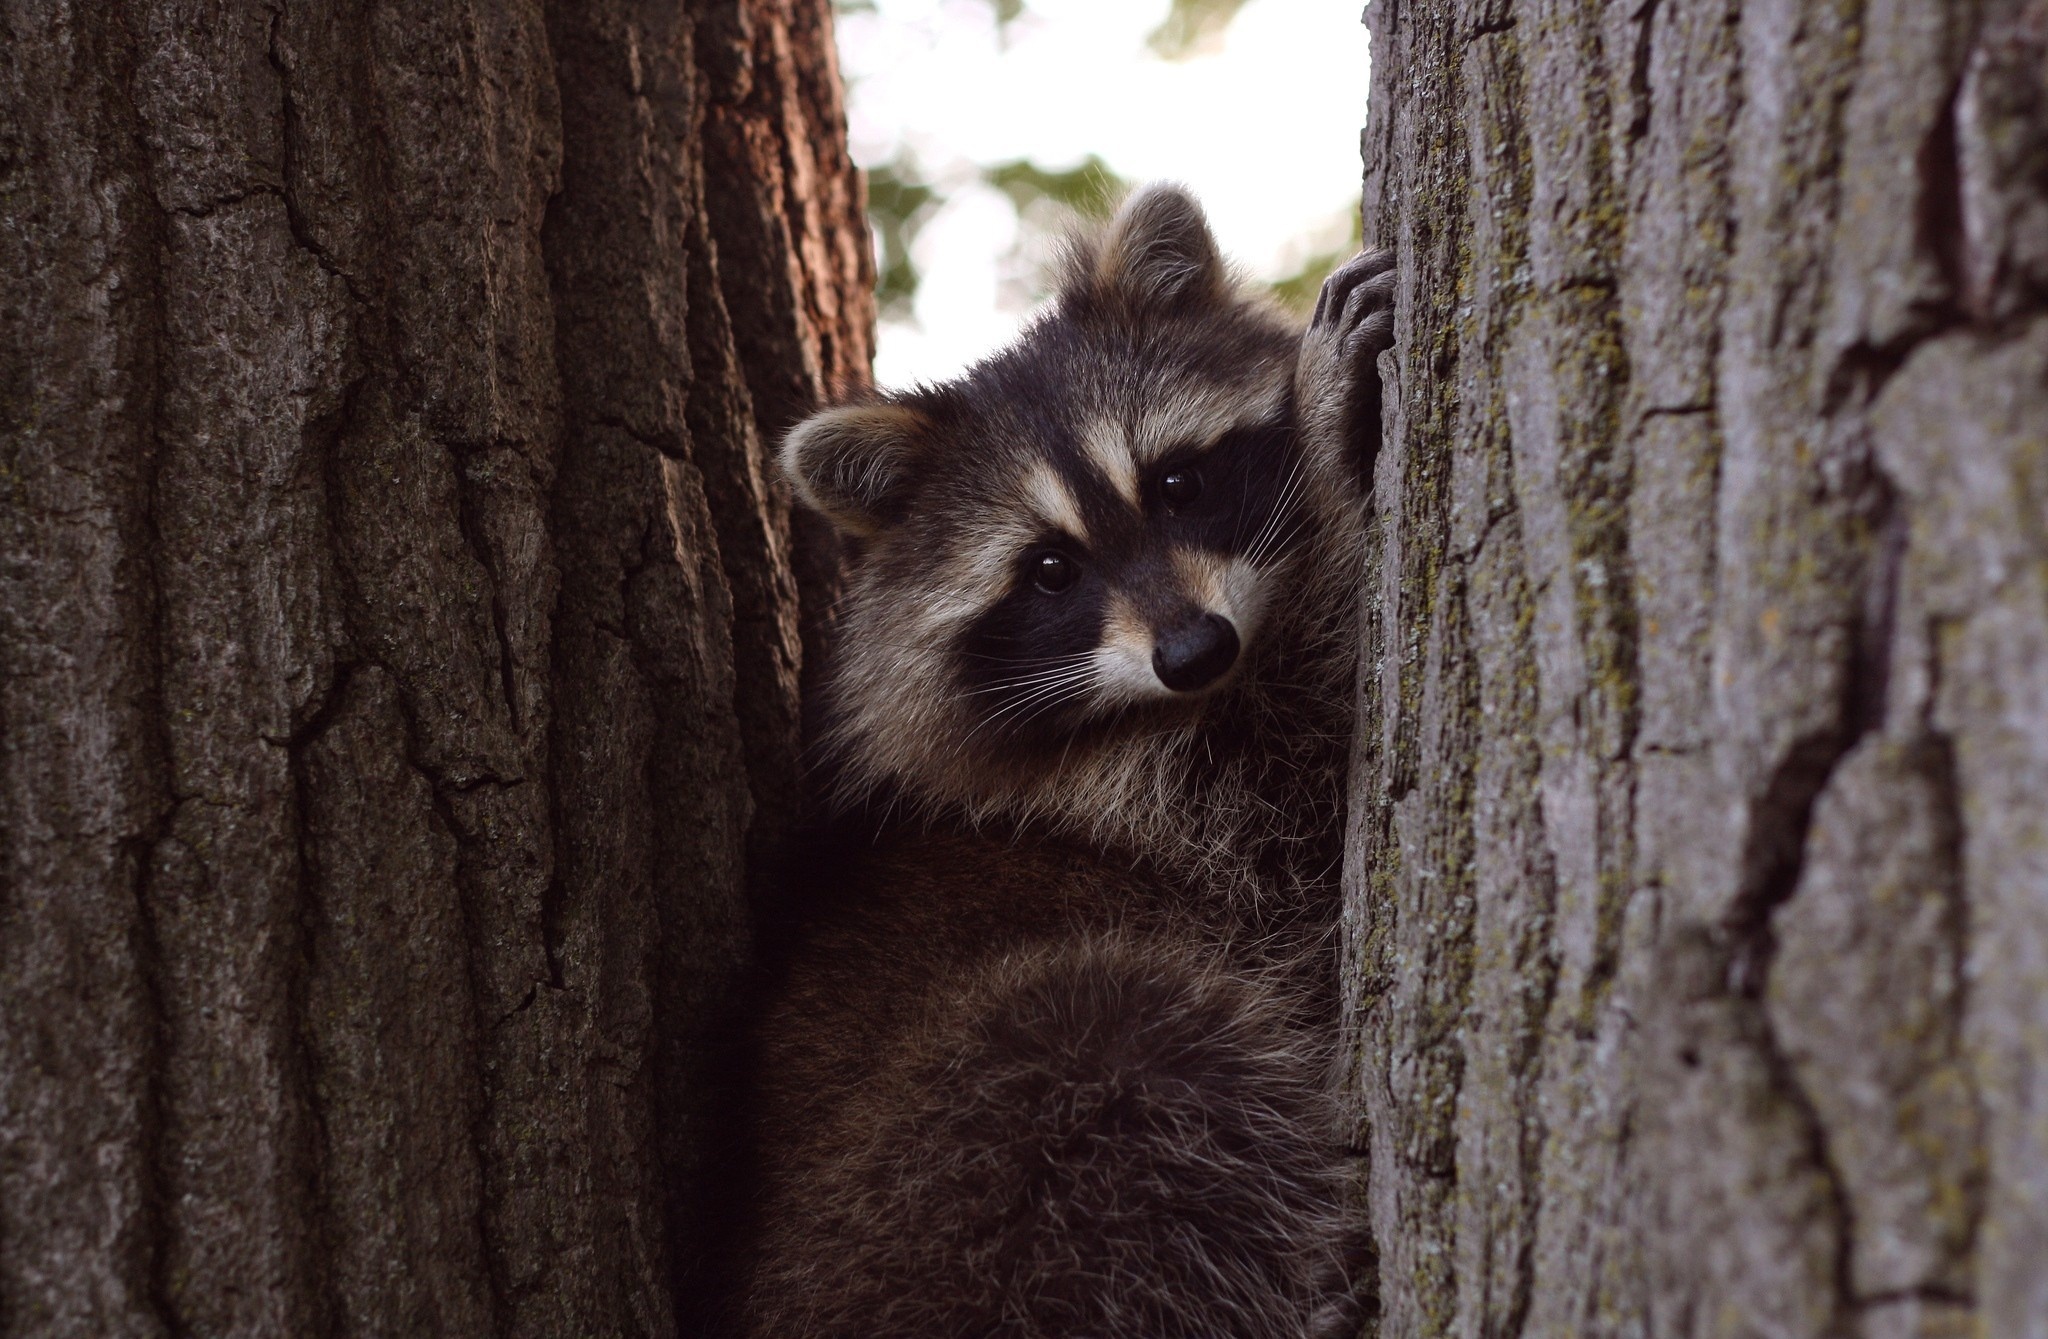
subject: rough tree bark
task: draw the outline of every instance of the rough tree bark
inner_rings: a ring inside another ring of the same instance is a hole
[[[2048,1335],[2048,125],[2048,5],[2032,0],[1372,0],[1374,94],[1367,138],[1367,237],[1398,247],[1403,289],[1390,388],[1347,876],[1352,1079],[1379,1259],[1381,1335]]]
[[[765,475],[763,442],[826,384],[866,368],[870,322],[867,242],[843,137],[826,0],[430,0],[426,4],[11,0],[0,9],[0,1207],[0,1335],[665,1334],[688,1329],[703,1125],[705,1030],[748,945],[747,849],[773,843],[793,792],[800,637],[786,511]]]

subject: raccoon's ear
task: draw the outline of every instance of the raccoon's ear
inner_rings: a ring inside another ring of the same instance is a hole
[[[847,533],[869,537],[897,519],[896,507],[912,461],[931,426],[922,412],[902,404],[876,403],[843,406],[820,411],[790,430],[780,449],[780,463],[802,499]]]
[[[1221,299],[1227,295],[1229,284],[1226,268],[1201,206],[1184,188],[1168,183],[1154,183],[1135,191],[1118,211],[1097,247],[1074,277],[1101,292],[1146,306]]]

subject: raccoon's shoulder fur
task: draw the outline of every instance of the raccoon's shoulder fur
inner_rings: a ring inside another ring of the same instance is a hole
[[[789,435],[781,458],[800,495],[854,541],[824,702],[825,750],[840,812],[892,816],[802,873],[813,892],[764,1009],[754,1091],[761,1232],[746,1306],[755,1335],[1304,1335],[1342,1315],[1343,1164],[1323,1093],[1327,994],[1305,984],[1298,958],[1332,924],[1366,503],[1377,433],[1375,355],[1388,343],[1391,276],[1384,258],[1361,257],[1332,278],[1306,335],[1233,283],[1197,203],[1175,187],[1137,192],[1100,237],[1075,245],[1054,304],[1014,345],[949,382],[823,410]]]

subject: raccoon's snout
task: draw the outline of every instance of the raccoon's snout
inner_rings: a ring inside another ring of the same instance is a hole
[[[1153,669],[1162,683],[1175,692],[1193,692],[1212,685],[1234,666],[1240,650],[1239,638],[1231,621],[1215,613],[1206,613],[1195,619],[1159,633],[1153,653]]]

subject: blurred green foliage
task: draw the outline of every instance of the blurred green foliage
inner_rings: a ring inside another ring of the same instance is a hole
[[[911,253],[919,233],[961,183],[953,173],[941,184],[906,148],[885,162],[868,166],[868,213],[877,251],[877,304],[882,320],[909,321],[921,276]],[[1101,157],[1091,154],[1072,167],[1050,168],[1024,158],[975,167],[981,182],[1008,197],[1020,221],[1020,251],[1031,251],[1033,242],[1080,219],[1106,218],[1130,187]],[[1164,59],[1179,59],[1213,48],[1248,0],[1171,0],[1167,18],[1146,38],[1150,51]],[[1287,307],[1306,314],[1312,307],[1324,277],[1359,247],[1359,221],[1353,216],[1349,245],[1308,254],[1295,272],[1270,283],[1273,294]],[[1026,12],[1027,0],[982,0],[992,9],[999,35]],[[833,0],[840,14],[876,13],[875,0]]]
[[[985,183],[1007,195],[1021,218],[1051,208],[1089,218],[1107,218],[1129,187],[1098,155],[1090,154],[1077,166],[1066,169],[1047,169],[1029,160],[1019,159],[982,167],[981,174]]]
[[[1316,251],[1304,258],[1294,272],[1270,282],[1270,289],[1274,297],[1293,312],[1305,317],[1312,311],[1324,280],[1331,272],[1362,248],[1362,216],[1354,210],[1351,216],[1349,236],[1346,243],[1333,250]]]
[[[1046,262],[1052,253],[1052,242],[1070,232],[1078,221],[1106,220],[1131,187],[1100,157],[1092,153],[1072,168],[1048,169],[1032,161],[1020,159],[982,166],[981,181],[1007,197],[1016,215],[1019,233],[1006,261],[1011,273],[1003,285],[1009,301],[1034,302],[1048,295],[1041,284],[1051,276]]]
[[[1147,36],[1147,45],[1156,55],[1169,60],[1179,60],[1218,47],[1225,31],[1248,0],[1172,0],[1167,18]]]
[[[917,234],[944,201],[938,189],[924,179],[913,156],[901,151],[893,160],[867,168],[868,200],[867,213],[877,249],[876,305],[883,319],[908,321],[920,276],[910,253]]]

